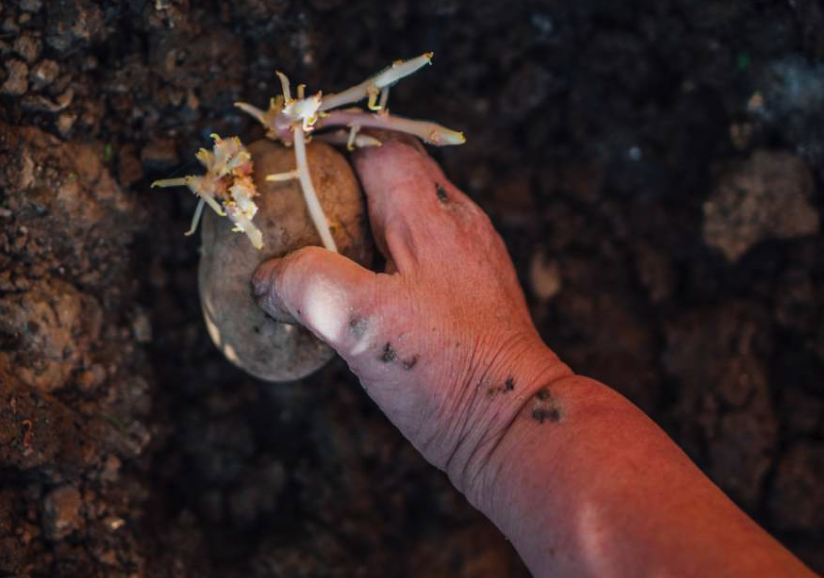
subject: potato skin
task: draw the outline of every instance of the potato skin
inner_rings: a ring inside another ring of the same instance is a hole
[[[295,165],[294,152],[272,141],[259,140],[248,147],[254,163],[254,181],[260,196],[255,199],[259,209],[253,221],[263,234],[264,250],[256,250],[245,235],[232,231],[232,222],[206,209],[202,221],[202,244],[199,268],[199,289],[203,313],[210,336],[229,361],[258,378],[275,383],[296,380],[315,372],[334,356],[334,351],[301,326],[277,322],[266,315],[253,301],[250,280],[259,264],[269,259],[283,256],[306,245],[321,245],[321,240],[309,216],[298,181],[266,182],[266,175],[294,170]],[[307,148],[308,162],[319,199],[332,226],[332,233],[340,253],[366,266],[370,266],[373,253],[365,204],[358,182],[348,162],[343,155],[325,143],[313,142]]]

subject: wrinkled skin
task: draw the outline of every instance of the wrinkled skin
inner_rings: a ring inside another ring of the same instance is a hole
[[[299,321],[339,352],[371,396],[406,437],[435,465],[448,472],[460,489],[466,476],[474,476],[486,457],[476,451],[499,433],[529,396],[546,380],[569,372],[543,344],[529,316],[525,299],[503,242],[483,210],[447,180],[439,168],[417,142],[390,137],[380,148],[361,151],[353,159],[368,199],[371,226],[379,248],[387,260],[385,273],[374,273],[342,257],[316,247],[308,247],[258,269],[254,287],[263,308],[276,319]],[[529,371],[517,377],[517,394],[492,403],[513,376],[513,367],[534,359]]]
[[[283,321],[298,321],[337,350],[378,405],[429,461],[445,471],[458,489],[504,531],[535,576],[554,576],[813,575],[804,566],[736,507],[647,416],[609,387],[573,373],[543,344],[530,320],[523,295],[503,243],[479,208],[445,179],[438,167],[419,147],[394,140],[355,156],[355,166],[365,189],[373,231],[387,262],[385,273],[372,272],[341,256],[318,248],[305,248],[259,267],[252,281],[259,306]]]

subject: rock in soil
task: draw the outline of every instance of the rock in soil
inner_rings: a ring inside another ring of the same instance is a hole
[[[746,160],[732,163],[724,169],[709,200],[704,205],[704,240],[710,246],[719,249],[728,261],[735,262],[753,246],[767,238],[789,239],[817,233],[819,229],[819,215],[811,201],[813,190],[813,174],[802,160],[788,152],[759,150]]]

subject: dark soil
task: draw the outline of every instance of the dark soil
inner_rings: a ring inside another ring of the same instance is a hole
[[[539,326],[550,345],[578,371],[606,381],[650,413],[736,502],[820,573],[824,570],[824,239],[818,231],[824,196],[824,6],[817,0],[504,1],[394,0],[379,2],[260,0],[214,1],[4,0],[0,8],[0,460],[0,576],[522,576],[527,574],[506,541],[418,456],[368,400],[340,360],[299,384],[272,386],[251,379],[225,361],[206,335],[197,297],[198,240],[184,237],[196,200],[184,192],[149,190],[149,182],[193,169],[193,153],[215,132],[253,142],[262,132],[231,105],[240,98],[262,107],[277,90],[275,68],[315,89],[340,90],[399,58],[434,50],[436,63],[392,91],[393,111],[436,120],[467,133],[466,146],[434,152],[454,181],[487,209],[512,251]]]

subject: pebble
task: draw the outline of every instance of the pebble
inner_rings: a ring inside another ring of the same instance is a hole
[[[140,343],[148,343],[152,341],[152,329],[150,321],[148,317],[144,311],[139,311],[133,320],[132,324],[133,336]]]
[[[60,115],[57,120],[57,127],[62,137],[66,138],[70,135],[73,127],[77,119],[77,115],[69,112],[65,112]]]
[[[21,10],[32,13],[37,12],[41,9],[42,5],[42,0],[21,0],[19,5]]]
[[[814,188],[812,172],[801,159],[787,152],[779,151],[758,150],[747,160],[731,163],[720,177],[710,198],[703,206],[704,217],[703,236],[707,245],[718,249],[728,261],[735,262],[757,243],[766,238],[790,239],[813,234],[819,231],[819,215],[810,201]]]
[[[77,488],[70,486],[62,486],[51,491],[45,498],[43,506],[43,525],[47,536],[53,540],[61,540],[80,528],[82,523],[81,510],[81,495]]]
[[[562,287],[560,268],[557,261],[548,257],[544,249],[538,249],[533,254],[530,265],[529,274],[530,284],[533,292],[538,299],[542,301],[549,301],[561,291]]]
[[[17,59],[10,59],[6,66],[8,77],[0,89],[0,93],[12,96],[19,96],[25,94],[28,89],[28,76],[29,70],[27,64]]]
[[[39,90],[51,84],[57,77],[60,70],[59,65],[53,60],[45,59],[34,67],[31,73],[30,78],[33,90]]]
[[[42,49],[42,42],[30,34],[25,34],[19,37],[18,37],[13,46],[13,51],[26,60],[30,64],[36,61],[40,56]]]

